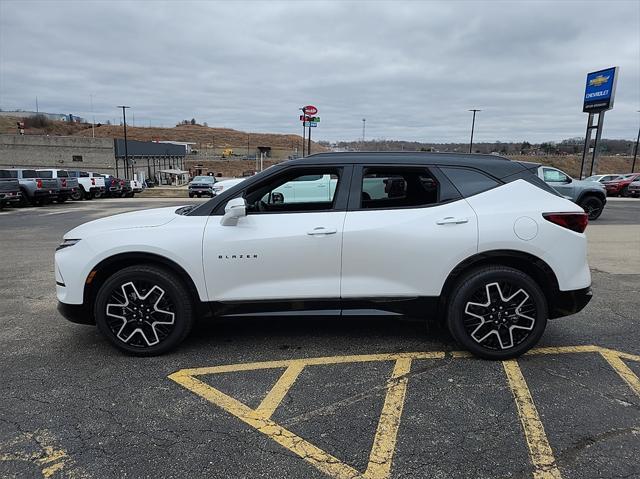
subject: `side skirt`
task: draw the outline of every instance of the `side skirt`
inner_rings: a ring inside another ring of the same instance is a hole
[[[384,298],[313,299],[245,301],[211,302],[207,303],[215,316],[259,315],[280,316],[289,316],[299,314],[308,314],[318,316],[353,315],[361,315],[387,313],[405,315],[415,317],[436,317],[439,300],[439,297],[419,297],[405,298],[390,297]]]

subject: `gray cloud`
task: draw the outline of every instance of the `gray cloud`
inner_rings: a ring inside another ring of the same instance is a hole
[[[615,109],[607,114],[605,137],[634,138],[638,130],[640,102],[640,3],[635,1],[558,1],[300,2],[72,1],[40,2],[0,0],[0,108],[33,109],[36,95],[43,111],[70,112],[90,118],[89,95],[93,94],[97,121],[119,118],[115,105],[124,103],[133,106],[137,124],[170,125],[192,116],[211,125],[255,131],[300,132],[297,108],[310,102],[320,108],[321,124],[313,133],[321,140],[356,139],[361,133],[361,118],[367,117],[367,137],[445,142],[467,140],[471,107],[481,108],[476,141],[549,140],[583,135],[587,116],[580,111],[586,72],[614,65],[621,66]]]

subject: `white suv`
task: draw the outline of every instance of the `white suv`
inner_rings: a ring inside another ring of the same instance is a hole
[[[204,204],[127,213],[90,222],[67,233],[54,258],[59,310],[71,321],[96,325],[115,346],[132,354],[151,355],[171,350],[187,336],[195,318],[211,312],[216,316],[263,312],[338,310],[372,309],[444,320],[455,339],[478,356],[500,359],[518,356],[538,342],[548,320],[580,311],[591,299],[590,273],[586,258],[587,241],[584,232],[588,221],[583,209],[560,196],[535,175],[538,165],[491,156],[418,153],[333,153],[285,162],[239,183]],[[317,185],[317,194],[310,193],[312,183]]]

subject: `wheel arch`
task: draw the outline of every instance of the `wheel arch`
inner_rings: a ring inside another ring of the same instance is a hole
[[[465,273],[483,266],[493,266],[497,265],[511,267],[527,274],[539,285],[547,300],[550,318],[555,316],[554,312],[556,308],[555,300],[559,291],[559,283],[553,270],[545,261],[531,254],[515,250],[492,250],[476,254],[462,261],[451,271],[442,288],[438,309],[438,316],[440,320],[444,319],[447,303],[452,292],[459,280],[464,277]]]
[[[600,199],[604,202],[606,202],[606,193],[601,191],[592,190],[588,190],[581,193],[578,197],[576,201],[576,204],[578,204],[586,198],[590,196],[594,196]]]
[[[93,304],[98,291],[100,287],[109,277],[122,268],[136,264],[139,265],[151,265],[160,267],[168,270],[174,273],[184,284],[189,292],[192,299],[194,308],[199,309],[199,305],[203,304],[199,296],[197,288],[194,281],[184,268],[172,260],[157,254],[145,252],[128,252],[121,253],[108,257],[93,267],[84,285],[83,299],[83,303],[93,312]]]

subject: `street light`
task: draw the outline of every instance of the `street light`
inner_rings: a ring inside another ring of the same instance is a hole
[[[362,118],[363,125],[362,136],[363,149],[364,149],[365,137],[366,119],[367,118]]]
[[[637,138],[634,151],[634,154],[632,166],[631,173],[633,173],[635,169],[636,162],[640,140],[640,126],[639,128],[638,134]],[[637,111],[640,113],[640,110]]]
[[[123,113],[124,136],[125,152],[125,176],[128,177],[128,150],[127,139],[126,116],[126,109],[131,108],[128,106],[121,105],[116,108],[121,108]],[[118,176],[117,161],[116,157],[116,176]],[[133,164],[132,169],[133,171]]]
[[[475,121],[476,113],[481,111],[483,110],[475,109],[471,109],[467,111],[473,112],[472,126],[471,131],[471,136],[470,140],[469,153],[472,153],[473,138],[474,134]]]

